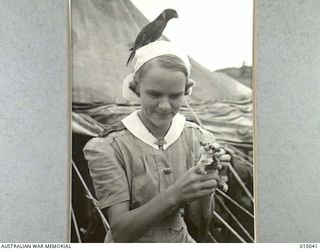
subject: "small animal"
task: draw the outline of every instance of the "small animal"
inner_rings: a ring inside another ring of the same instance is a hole
[[[133,48],[130,49],[131,53],[127,61],[127,66],[135,56],[136,50],[150,43],[155,41],[160,38],[167,24],[167,22],[173,18],[178,18],[178,15],[175,9],[165,9],[156,19],[146,25],[139,33],[135,41]]]

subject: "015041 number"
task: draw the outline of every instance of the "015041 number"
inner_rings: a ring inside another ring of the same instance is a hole
[[[313,243],[301,243],[300,246],[300,248],[311,249],[312,248],[316,249],[317,248],[317,244]]]

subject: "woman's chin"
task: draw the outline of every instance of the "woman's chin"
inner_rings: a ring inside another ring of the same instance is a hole
[[[160,128],[164,127],[168,127],[170,125],[172,118],[173,117],[165,117],[165,118],[160,117],[158,118],[154,118],[152,122],[155,126]]]

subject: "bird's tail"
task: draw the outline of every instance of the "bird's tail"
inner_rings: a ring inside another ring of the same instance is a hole
[[[132,51],[127,61],[126,65],[127,67],[130,62],[131,62],[135,55],[135,50],[132,50]]]

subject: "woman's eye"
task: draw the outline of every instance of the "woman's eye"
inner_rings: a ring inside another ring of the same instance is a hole
[[[153,98],[157,98],[161,96],[161,94],[157,93],[149,93],[149,97],[150,96]]]
[[[176,94],[178,95],[173,95],[169,97],[172,99],[177,99],[181,97],[183,95],[181,94]]]

